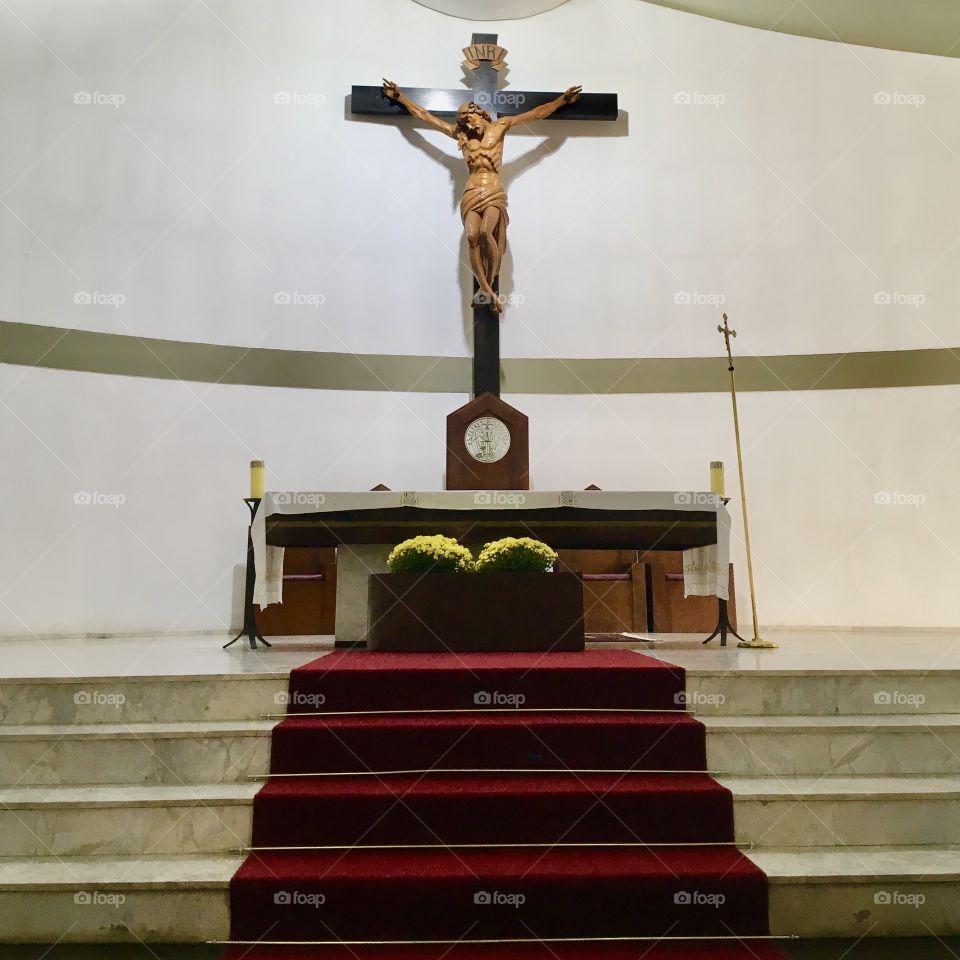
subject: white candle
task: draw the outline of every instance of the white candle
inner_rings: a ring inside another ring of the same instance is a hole
[[[262,499],[265,491],[265,465],[263,460],[255,460],[250,462],[250,499]]]
[[[719,461],[712,461],[710,464],[710,487],[711,491],[721,497],[725,496],[725,486],[724,463]]]

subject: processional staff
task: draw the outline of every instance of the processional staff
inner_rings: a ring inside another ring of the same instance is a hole
[[[730,339],[737,337],[737,332],[729,327],[727,314],[723,313],[723,325],[718,325],[717,329],[724,337],[728,359],[728,369],[730,377],[731,394],[743,522],[754,636],[751,640],[739,640],[738,647],[745,648],[771,649],[779,647],[775,642],[762,639],[760,633],[753,569],[746,497],[736,389],[735,368],[731,348]]]

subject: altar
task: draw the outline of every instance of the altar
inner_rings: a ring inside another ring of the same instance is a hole
[[[684,579],[686,596],[714,596],[727,601],[730,517],[720,496],[706,492],[581,491],[471,491],[265,492],[255,514],[251,528],[256,575],[253,600],[261,606],[282,602],[283,553],[286,547],[338,547],[337,640],[361,640],[366,624],[368,575],[386,571],[386,557],[391,547],[411,536],[441,534],[453,537],[466,545],[477,545],[506,536],[534,537],[555,548],[669,550],[684,552]]]

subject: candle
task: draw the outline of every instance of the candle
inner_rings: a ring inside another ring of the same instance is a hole
[[[710,461],[710,491],[722,498],[725,494],[724,464],[720,461]]]
[[[255,460],[250,462],[250,499],[263,499],[265,488],[265,468],[264,461],[260,460]]]

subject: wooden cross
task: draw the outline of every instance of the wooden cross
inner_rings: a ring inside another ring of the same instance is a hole
[[[461,104],[471,99],[493,117],[515,116],[555,100],[560,96],[559,92],[506,91],[499,87],[506,65],[506,50],[497,44],[498,35],[474,33],[470,46],[463,49],[465,69],[469,79],[469,89],[425,88],[403,88],[411,99],[434,115],[443,118],[455,117]],[[473,393],[476,397],[485,392],[500,395],[500,316],[488,304],[474,304],[473,310],[474,355],[473,360]],[[557,109],[550,119],[615,121],[618,117],[617,95],[582,93],[578,99]],[[355,86],[351,93],[351,114],[396,118],[409,115],[405,107],[384,95],[381,86]],[[499,294],[499,277],[493,283],[493,290]],[[474,294],[478,288],[474,281]]]
[[[494,117],[515,115],[555,99],[561,92],[504,91],[499,88],[499,81],[503,76],[507,51],[497,45],[498,35],[474,33],[470,47],[464,48],[465,64],[470,80],[469,89],[475,102],[482,106]],[[550,119],[615,121],[618,117],[617,94],[602,94],[583,93],[578,100],[559,109]],[[351,93],[351,113],[358,115],[397,117],[408,115],[406,109],[383,95],[381,86],[354,86]],[[410,96],[429,111],[440,117],[454,117],[460,105],[468,99],[468,90],[441,88],[403,88]]]

